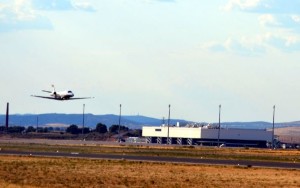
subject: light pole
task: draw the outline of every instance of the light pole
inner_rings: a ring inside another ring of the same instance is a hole
[[[85,118],[85,104],[83,104],[83,111],[82,124],[82,136],[84,134],[84,130]]]
[[[219,141],[220,137],[220,126],[221,112],[221,105],[219,105],[219,119],[218,132],[218,148],[220,145]]]
[[[170,143],[169,140],[169,133],[170,119],[170,109],[171,105],[169,103],[169,107],[168,120],[168,126],[167,139],[167,143],[169,144]]]
[[[273,122],[272,135],[272,148],[273,150],[275,146],[274,145],[274,126],[275,122],[274,124],[275,120],[275,104],[273,107]]]
[[[38,128],[39,120],[39,116],[37,114],[36,121],[36,132],[38,132]]]
[[[120,104],[119,118],[119,122],[118,135],[118,141],[120,141],[120,130],[121,116],[121,109],[122,105]]]
[[[5,126],[5,130],[7,134],[8,133],[9,119],[9,104],[7,101],[6,114]]]

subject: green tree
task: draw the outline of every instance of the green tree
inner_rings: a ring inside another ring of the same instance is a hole
[[[8,132],[11,133],[22,133],[25,129],[25,127],[21,126],[11,126],[13,127],[8,127]]]
[[[48,131],[48,127],[44,127],[42,132],[45,133],[49,132]]]
[[[106,133],[107,131],[107,126],[105,124],[99,123],[96,125],[96,132],[101,133]]]
[[[36,130],[33,126],[29,126],[26,131],[27,132],[35,132]]]
[[[66,130],[67,133],[75,134],[79,134],[80,132],[80,131],[77,125],[72,124],[72,125],[69,126]]]
[[[88,127],[84,127],[83,130],[83,134],[86,134],[90,132],[90,129]],[[82,128],[79,128],[78,131],[80,133],[82,133]]]
[[[6,127],[4,126],[0,126],[0,131],[5,131],[6,129]]]
[[[119,129],[119,125],[112,125],[109,129],[110,132],[114,133],[118,133]],[[128,127],[126,127],[122,125],[120,125],[120,132],[123,131],[128,131],[129,130]]]

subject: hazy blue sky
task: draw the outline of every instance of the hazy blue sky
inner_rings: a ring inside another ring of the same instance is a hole
[[[138,114],[160,118],[168,116],[168,104],[171,104],[171,117],[197,121],[218,122],[218,105],[222,104],[222,121],[252,121],[257,120],[272,121],[273,104],[276,104],[276,121],[289,121],[300,120],[300,0],[216,0],[212,1],[204,0],[0,0],[0,81],[1,87],[0,98],[1,114],[5,114],[6,102],[10,102],[11,113],[82,113],[82,104],[86,104],[86,113],[101,114],[118,114],[120,102],[122,106],[122,113],[128,115]],[[71,89],[77,97],[94,96],[94,100],[65,101],[61,102],[30,97],[31,94],[43,95],[41,89],[51,89],[51,84],[55,84],[57,90]]]

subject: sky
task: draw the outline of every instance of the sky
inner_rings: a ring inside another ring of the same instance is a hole
[[[25,0],[0,0],[0,107],[5,115],[6,103],[10,102],[10,114],[69,113],[82,113],[85,103],[85,113],[102,114],[118,114],[122,103],[122,115],[141,115],[159,118],[168,117],[168,105],[171,104],[171,117],[200,122],[218,122],[219,105],[221,105],[221,121],[265,121],[272,122],[273,106],[276,105],[275,121],[284,122],[300,120],[300,52],[300,0],[217,0],[213,1],[201,0]],[[40,90],[50,90],[53,83],[57,90],[72,90],[76,97],[92,96],[96,98],[89,100],[59,101],[34,98],[29,95],[47,95]]]

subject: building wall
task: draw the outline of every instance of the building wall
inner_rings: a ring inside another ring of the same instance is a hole
[[[254,129],[220,129],[220,139],[227,140],[264,140],[270,142],[272,139],[272,133],[273,132],[269,131]],[[202,129],[201,134],[201,138],[206,139],[214,139],[218,138],[218,129]]]
[[[260,141],[264,140],[270,142],[272,139],[272,133],[273,132],[269,131],[254,129],[220,129],[220,139],[225,140],[260,140]],[[197,128],[179,127],[169,127],[169,135],[170,138],[183,138],[206,139],[217,139],[218,137],[218,129]],[[143,127],[142,134],[142,136],[147,137],[168,137],[168,126],[163,126],[165,127]]]
[[[169,137],[174,138],[200,138],[201,134],[201,128],[195,128],[177,127],[169,127]],[[161,127],[143,127],[142,130],[142,136],[147,137],[167,137],[168,135],[168,128],[167,126],[163,126]]]

